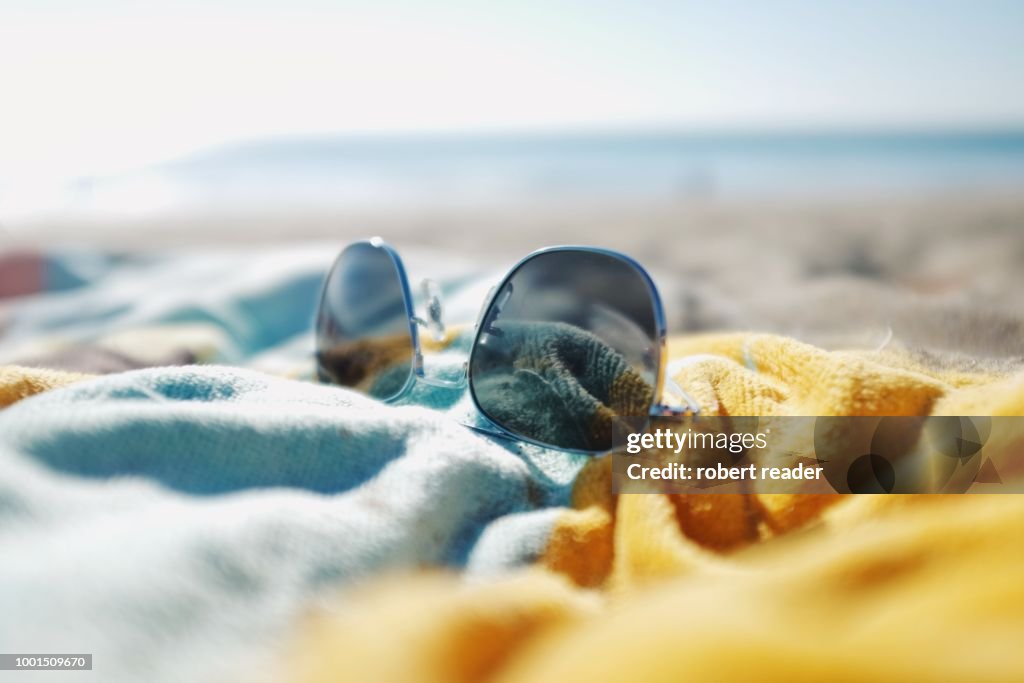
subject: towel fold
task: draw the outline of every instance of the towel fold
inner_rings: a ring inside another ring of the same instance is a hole
[[[1018,645],[1024,635],[1024,548],[1018,541],[1024,531],[1024,502],[1017,496],[953,496],[883,502],[868,496],[854,497],[824,514],[820,531],[725,559],[708,555],[680,535],[673,549],[656,529],[676,527],[676,511],[660,496],[638,495],[640,505],[623,514],[646,517],[652,536],[636,538],[622,553],[675,558],[659,581],[599,595],[571,589],[564,579],[531,571],[483,585],[425,576],[393,578],[346,598],[337,615],[321,612],[307,622],[281,671],[280,680],[315,683],[346,679],[378,681],[539,683],[569,681],[705,681],[709,682],[876,681],[913,682],[1020,681],[1024,673]]]
[[[385,406],[351,390],[288,380],[233,366],[156,367],[100,377],[8,365],[0,372],[0,508],[0,641],[9,652],[94,652],[97,669],[75,680],[109,682],[249,679],[258,670],[282,680],[542,681],[547,680],[1021,680],[1024,676],[1016,645],[1023,637],[1024,510],[1014,496],[905,497],[756,495],[612,495],[608,458],[590,458],[486,437],[461,426],[472,405],[467,395],[424,384],[399,406]],[[150,262],[103,260],[58,292],[6,303],[0,358],[39,358],[46,351],[96,345],[153,365],[183,349],[202,361],[221,360],[310,377],[312,305],[330,251],[317,248],[287,255],[171,257]],[[952,363],[901,350],[827,351],[776,335],[690,335],[669,340],[673,378],[711,415],[1023,415],[1024,377],[988,363]],[[561,402],[558,367],[546,378],[533,367],[528,375]],[[466,308],[475,314],[480,299],[474,289]]]
[[[1024,506],[1017,496],[611,495],[610,457],[591,460],[576,477],[570,509],[560,512],[539,563],[549,574],[534,570],[481,587],[450,579],[405,577],[367,588],[341,617],[318,615],[301,631],[288,664],[289,680],[311,683],[330,680],[341,671],[361,681],[774,680],[1015,681],[1024,676],[1024,660],[1014,654],[1024,633],[1024,547],[1015,541],[1024,533]],[[706,413],[740,415],[1024,414],[1024,377],[930,367],[900,352],[828,352],[778,336],[736,334],[680,338],[670,344],[679,369],[676,379],[700,400]],[[384,637],[401,658],[385,658],[371,642]],[[817,531],[772,544],[766,541],[810,525]]]
[[[670,341],[670,356],[676,360],[692,357],[697,361],[679,364],[675,379],[701,404],[704,415],[1024,415],[1024,373],[1008,376],[930,368],[900,352],[841,351],[829,352],[787,338],[770,335],[729,334],[680,337]],[[613,496],[611,492],[611,461],[606,457],[589,462],[578,477],[574,491],[574,507],[557,521],[543,561],[547,566],[567,574],[583,586],[605,583],[615,570],[631,577],[649,571],[661,575],[660,558],[648,564],[649,555],[614,553],[614,538],[646,537],[652,524],[644,513],[624,518],[641,526],[636,535],[620,529],[622,507],[650,505],[649,496]],[[692,543],[714,550],[733,550],[785,533],[816,519],[823,510],[840,500],[840,496],[776,495],[737,495],[685,496],[669,496],[677,523],[666,527],[674,536],[677,526]],[[666,541],[662,548],[673,548],[674,542]]]
[[[44,370],[7,367],[0,375],[6,401],[62,386],[0,411],[0,451],[6,454],[0,482],[0,538],[24,551],[0,568],[3,585],[26,598],[0,618],[3,641],[29,649],[52,636],[57,621],[72,637],[59,642],[70,649],[90,649],[107,657],[106,680],[129,680],[142,674],[124,654],[126,641],[145,655],[150,680],[174,680],[181,668],[159,653],[166,648],[169,623],[185,629],[175,646],[193,653],[197,680],[208,677],[213,654],[191,636],[213,638],[237,660],[253,662],[253,641],[271,652],[319,592],[380,573],[433,565],[487,577],[533,566],[523,574],[473,588],[448,578],[403,577],[341,598],[341,618],[317,618],[297,639],[285,678],[302,681],[330,680],[340,668],[362,680],[584,679],[637,666],[644,678],[744,680],[735,632],[765,660],[764,679],[793,678],[792,657],[807,660],[816,678],[835,666],[852,679],[879,674],[872,657],[850,664],[847,641],[894,657],[900,646],[912,649],[913,637],[891,625],[865,632],[873,611],[857,607],[883,594],[901,626],[938,611],[964,625],[923,631],[951,653],[947,659],[910,658],[892,669],[897,680],[916,667],[940,680],[964,673],[953,645],[980,648],[1021,634],[1020,595],[1002,582],[1024,575],[1019,545],[1008,541],[1024,532],[1024,518],[1014,496],[864,497],[773,495],[611,495],[609,457],[591,459],[481,438],[442,413],[414,407],[387,407],[344,389],[278,379],[250,371],[212,367],[157,368],[95,378]],[[1015,414],[1024,410],[1024,377],[930,367],[900,352],[826,352],[788,339],[764,335],[710,335],[671,340],[675,378],[712,414]],[[1014,680],[1020,667],[997,659],[978,670],[992,680]],[[810,524],[821,530],[784,545],[766,541]],[[367,639],[390,643],[403,657],[375,657]],[[166,605],[184,601],[191,609],[169,622]],[[1000,604],[986,607],[992,585],[1006,589]],[[834,639],[821,637],[850,609],[860,617],[839,620]],[[959,583],[955,592],[940,589],[944,571]],[[995,635],[984,619],[1010,621]],[[994,583],[980,576],[983,565],[995,573]],[[881,548],[910,549],[895,556]],[[872,538],[889,539],[876,550]]]
[[[444,413],[415,406],[386,406],[347,389],[282,379],[238,368],[196,366],[146,369],[88,379],[35,369],[5,369],[5,392],[30,393],[65,381],[71,384],[22,399],[0,411],[0,547],[8,549],[0,566],[0,641],[14,652],[92,652],[97,663],[94,681],[212,681],[223,663],[250,665],[274,653],[296,617],[320,591],[386,570],[444,567],[488,574],[531,563],[542,551],[553,519],[549,511],[564,505],[580,460],[481,436]]]

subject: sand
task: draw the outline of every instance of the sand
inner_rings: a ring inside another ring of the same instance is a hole
[[[923,357],[961,364],[1020,364],[1024,350],[1024,189],[1020,192],[946,194],[879,198],[726,202],[699,201],[462,207],[379,207],[374,209],[260,212],[111,219],[89,222],[65,220],[36,225],[8,225],[0,237],[0,246],[86,245],[121,250],[187,248],[229,244],[248,246],[314,240],[331,250],[359,237],[382,235],[401,249],[433,248],[507,266],[534,248],[559,243],[593,244],[624,250],[652,269],[661,288],[672,327],[675,331],[758,330],[790,334],[827,347],[873,348],[894,344],[917,350]]]

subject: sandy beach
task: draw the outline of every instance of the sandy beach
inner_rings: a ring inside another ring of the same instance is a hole
[[[283,243],[316,242],[331,250],[355,239],[379,234],[404,250],[434,249],[502,268],[538,247],[562,243],[590,244],[625,250],[651,269],[661,287],[672,330],[692,332],[735,329],[782,332],[828,347],[879,347],[897,343],[911,348],[1009,361],[1024,356],[1024,308],[1019,293],[1024,287],[1024,192],[967,192],[874,198],[743,201],[602,202],[463,207],[394,206],[360,211],[333,210],[171,215],[153,219],[70,220],[7,226],[2,240],[11,248],[73,246],[125,251],[205,248],[213,246],[265,247]]]

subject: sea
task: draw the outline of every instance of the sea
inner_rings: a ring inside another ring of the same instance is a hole
[[[1024,126],[1019,130],[875,132],[641,132],[460,135],[456,134],[364,136],[328,135],[254,140],[224,144],[181,157],[108,176],[70,178],[41,192],[23,194],[17,185],[0,185],[0,223],[6,211],[32,217],[52,213],[78,215],[144,215],[149,213],[306,209],[374,209],[429,205],[487,205],[604,200],[675,201],[814,198],[837,199],[918,193],[1013,191],[1024,187]]]

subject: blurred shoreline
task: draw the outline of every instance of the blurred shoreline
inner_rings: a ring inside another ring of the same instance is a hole
[[[1024,186],[1024,131],[1012,129],[946,130],[864,130],[664,131],[638,130],[372,135],[316,135],[305,137],[270,137],[213,146],[179,158],[115,172],[72,177],[0,179],[0,221],[23,233],[34,225],[58,222],[92,226],[131,219],[138,223],[175,221],[186,230],[199,218],[214,216],[232,226],[244,220],[263,234],[279,231],[263,218],[272,215],[274,225],[299,218],[303,225],[323,222],[327,218],[413,222],[421,216],[440,216],[457,223],[465,216],[512,213],[569,214],[600,210],[644,212],[647,207],[727,207],[886,202],[914,197],[1012,193]]]
[[[1024,186],[1014,188],[892,193],[841,197],[822,196],[721,199],[679,199],[591,198],[582,200],[525,201],[456,206],[395,204],[361,208],[296,208],[165,211],[157,215],[68,216],[29,221],[0,221],[0,247],[92,247],[121,251],[220,246],[266,245],[303,240],[342,243],[379,234],[396,243],[453,249],[473,255],[497,257],[556,243],[584,243],[612,247],[653,257],[686,251],[678,240],[700,240],[693,247],[727,238],[745,239],[753,245],[791,233],[822,240],[853,235],[906,242],[936,240],[953,233],[1008,231],[1006,238],[1024,248]]]

